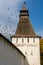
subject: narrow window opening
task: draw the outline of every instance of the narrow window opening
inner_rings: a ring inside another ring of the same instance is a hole
[[[23,37],[22,39],[22,44],[23,42]]]
[[[27,40],[29,43],[29,38]]]
[[[18,38],[16,38],[16,42],[18,43]]]
[[[31,50],[31,55],[33,55],[33,52]]]
[[[35,42],[35,38],[33,38],[33,42]]]

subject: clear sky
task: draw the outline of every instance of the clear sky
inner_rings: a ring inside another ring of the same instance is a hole
[[[16,29],[17,24],[19,19],[19,12],[23,5],[24,0],[0,0],[0,32],[3,33],[1,32],[6,33],[6,29],[7,30],[7,34],[10,33],[11,35],[12,31],[14,33]],[[30,22],[31,22],[33,27],[35,31],[38,35],[43,36],[43,0],[25,0],[26,2],[26,6],[29,11],[30,18]],[[9,33],[9,31],[10,31],[10,32]]]

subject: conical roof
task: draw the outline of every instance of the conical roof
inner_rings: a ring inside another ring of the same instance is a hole
[[[25,6],[24,4],[21,11],[20,9],[20,16],[19,23],[18,23],[15,35],[27,35],[31,36],[32,35],[36,35],[33,28],[31,24],[28,16],[29,16],[28,11]]]

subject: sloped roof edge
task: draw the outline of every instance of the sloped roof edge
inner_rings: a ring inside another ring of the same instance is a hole
[[[12,35],[11,38],[14,37],[32,37],[30,38],[34,37],[32,38],[38,37],[36,38],[41,38],[41,36],[35,35]]]
[[[0,34],[0,36],[7,40],[10,44],[14,47],[25,57],[25,56],[15,45],[4,36],[5,35]]]

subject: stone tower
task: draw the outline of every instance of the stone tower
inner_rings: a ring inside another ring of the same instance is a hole
[[[40,65],[40,36],[37,36],[36,33],[35,33],[33,28],[30,22],[29,17],[29,13],[25,5],[25,2],[21,10],[20,11],[19,20],[16,31],[15,35],[12,36],[12,43],[16,45],[17,47],[18,48],[19,48],[26,57],[29,64],[30,65]]]

